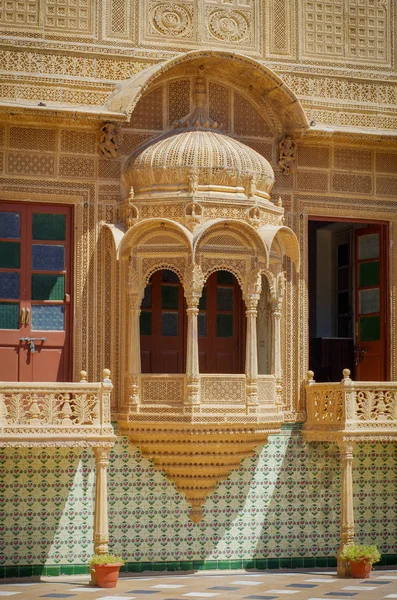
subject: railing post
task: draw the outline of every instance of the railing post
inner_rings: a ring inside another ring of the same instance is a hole
[[[353,542],[355,531],[353,501],[353,477],[352,473],[353,469],[354,447],[352,442],[348,442],[341,440],[339,444],[342,473],[341,505],[340,526],[340,533],[341,543],[337,555],[337,573],[339,577],[344,577],[349,575],[349,568],[346,562],[340,556],[345,547]]]

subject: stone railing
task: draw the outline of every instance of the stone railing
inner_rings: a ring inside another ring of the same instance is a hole
[[[83,370],[80,374],[81,381],[76,383],[28,383],[0,382],[0,446],[101,446],[111,444],[115,440],[113,428],[110,421],[110,397],[113,386],[110,377],[110,371],[106,368],[103,372],[103,382],[87,382],[87,375]]]
[[[258,392],[258,403],[250,406],[247,391],[247,379],[245,374],[203,374],[198,377],[197,385],[199,401],[195,404],[190,403],[188,392],[189,376],[182,374],[142,374],[140,378],[140,403],[136,411],[131,412],[128,420],[143,420],[150,418],[172,419],[181,414],[191,414],[192,409],[197,418],[200,414],[207,421],[212,419],[216,422],[236,419],[240,421],[242,415],[252,415],[252,419],[258,419],[263,411],[275,413],[272,420],[282,421],[282,413],[277,406],[276,379],[271,375],[260,375],[257,380]]]
[[[330,383],[315,383],[312,372],[308,371],[308,378],[306,386],[307,419],[304,428],[305,437],[309,439],[335,439],[341,435],[353,438],[375,438],[379,437],[392,439],[397,437],[397,382],[357,382],[350,379],[350,370],[344,369],[342,382]]]

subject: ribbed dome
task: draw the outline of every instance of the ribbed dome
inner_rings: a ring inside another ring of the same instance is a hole
[[[164,192],[168,190],[244,192],[249,196],[257,196],[268,198],[274,182],[274,174],[270,163],[256,151],[236,140],[210,127],[194,127],[172,132],[139,149],[126,160],[124,175],[127,183],[134,188],[135,194],[150,192]]]

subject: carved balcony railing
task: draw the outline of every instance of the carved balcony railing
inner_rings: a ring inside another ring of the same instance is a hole
[[[350,379],[350,371],[346,368],[343,372],[343,379],[337,383],[315,383],[312,372],[308,372],[308,380],[306,386],[307,419],[304,428],[304,437],[310,441],[350,439],[359,441],[372,439],[393,440],[397,439],[397,382],[357,382]]]
[[[82,370],[80,382],[74,383],[28,383],[0,382],[0,447],[9,446],[62,446],[112,446],[115,438],[110,419],[110,397],[113,386],[110,377],[110,370],[104,369],[102,382],[88,382],[86,373]]]
[[[237,421],[252,422],[263,420],[264,412],[271,421],[282,421],[283,416],[277,404],[276,378],[272,375],[259,375],[257,380],[258,392],[258,400],[257,404],[250,406],[247,400],[247,379],[245,374],[212,374],[200,375],[198,379],[199,403],[192,407],[188,397],[188,377],[184,374],[142,374],[140,378],[140,404],[138,410],[129,414],[127,418],[132,421],[139,421],[155,419],[165,420],[172,420],[177,417],[181,419],[186,414],[186,421],[190,420],[193,410],[196,421],[221,423]]]

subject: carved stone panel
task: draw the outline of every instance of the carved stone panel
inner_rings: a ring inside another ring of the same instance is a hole
[[[140,16],[139,43],[152,45],[157,43],[163,47],[185,47],[191,45],[224,45],[228,47],[232,44],[242,49],[259,52],[258,39],[259,0],[186,0],[169,1],[163,0],[145,0],[139,4]]]
[[[370,63],[378,63],[387,64],[389,60],[388,47],[391,19],[390,10],[391,12],[390,0],[330,0],[319,2],[312,0],[303,0],[304,39],[304,54],[308,57],[335,59],[345,60],[343,59],[359,60],[361,64]]]

